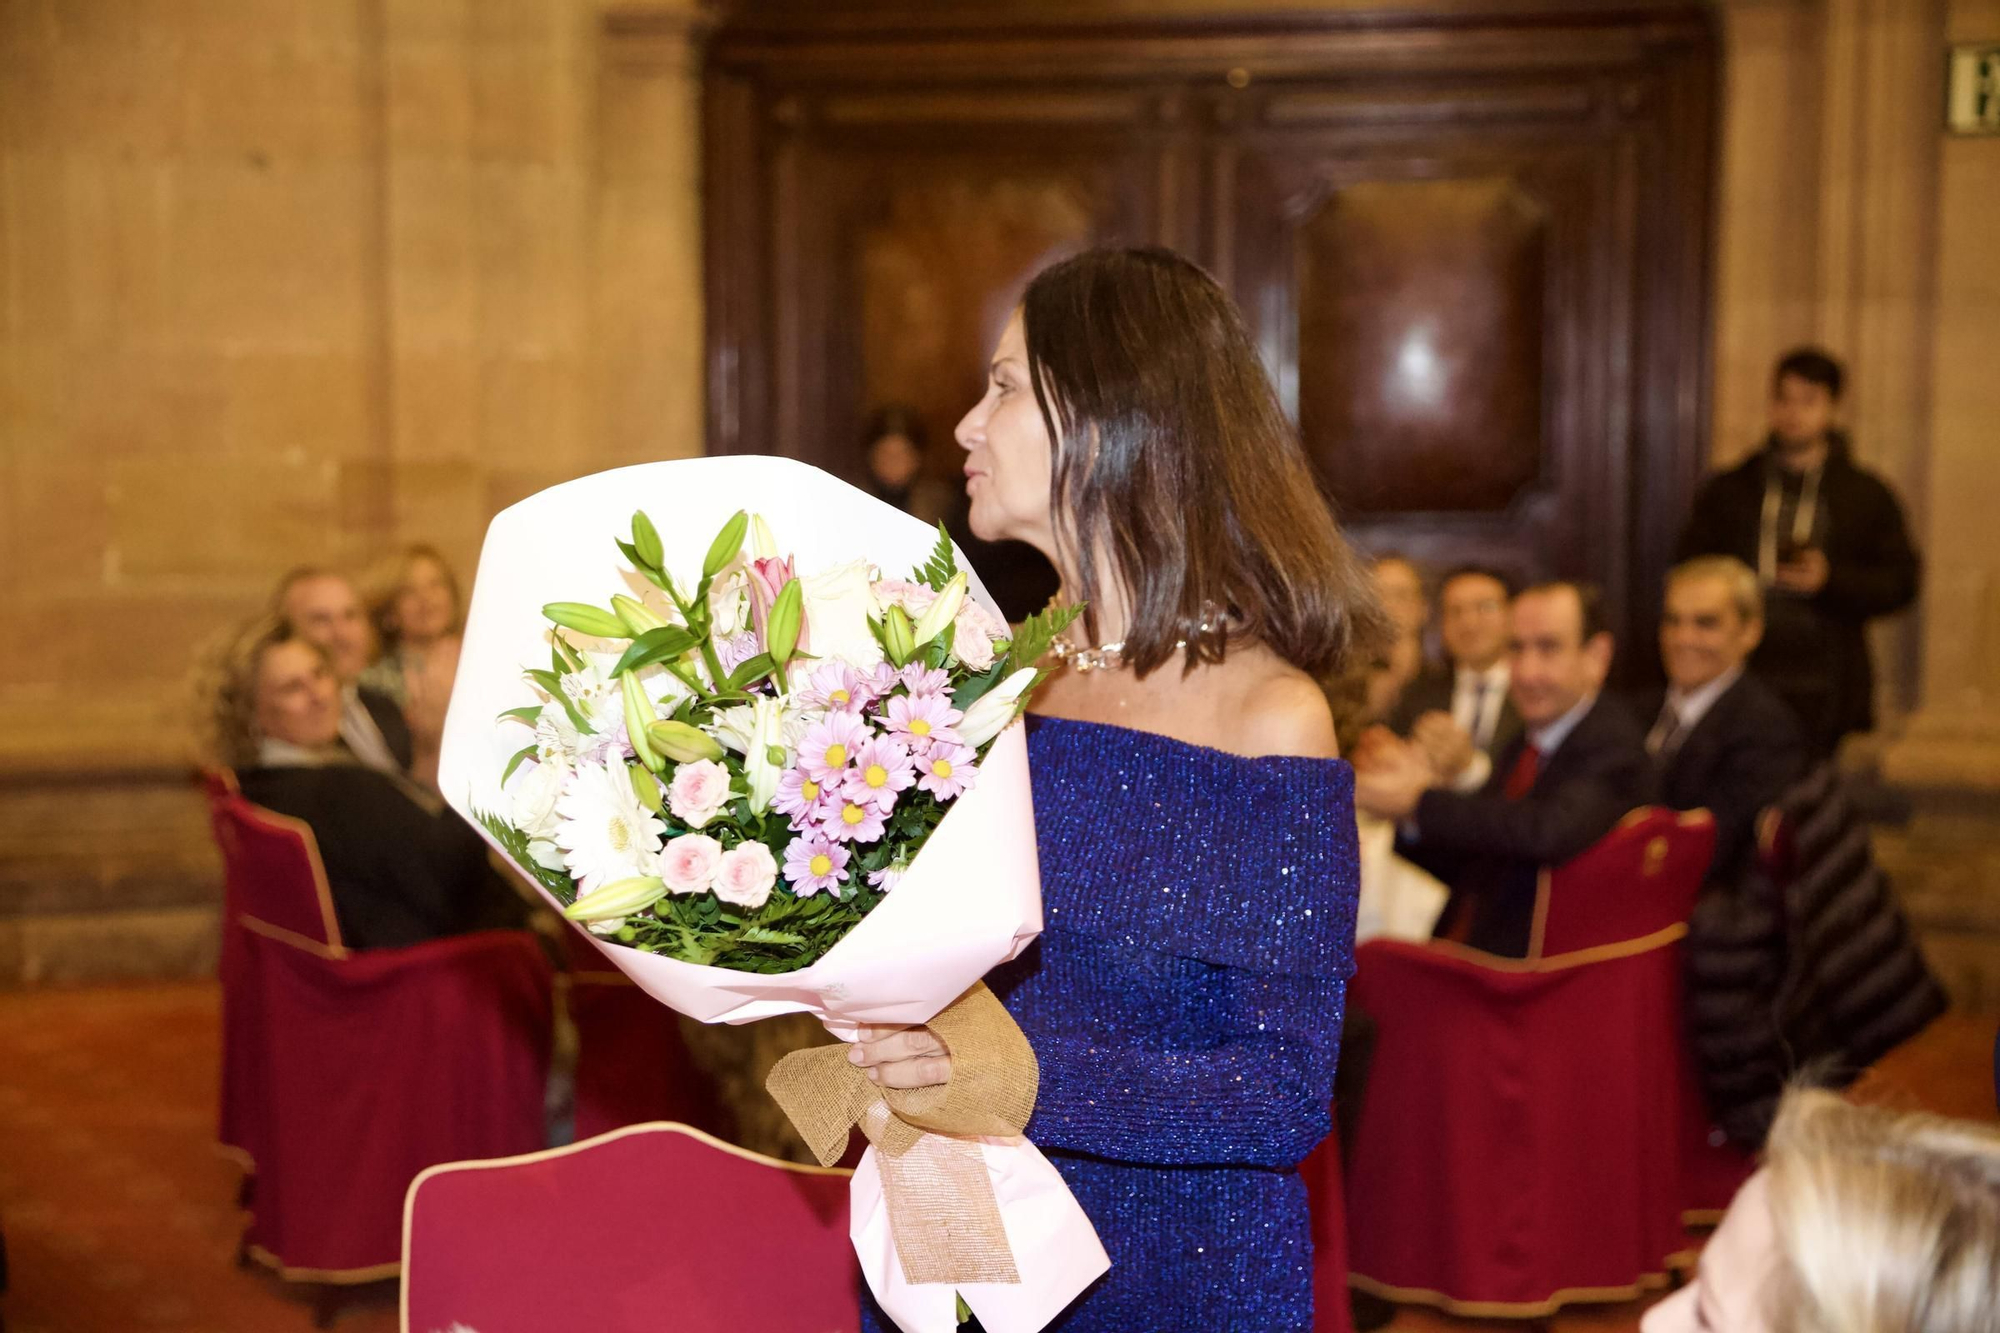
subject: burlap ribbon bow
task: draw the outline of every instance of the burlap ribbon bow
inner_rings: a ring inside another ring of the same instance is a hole
[[[977,983],[928,1022],[950,1052],[952,1071],[948,1084],[912,1089],[882,1089],[850,1062],[845,1043],[792,1052],[776,1064],[766,1086],[823,1165],[833,1165],[845,1153],[850,1128],[858,1125],[875,1148],[893,1236],[904,1275],[910,1284],[1020,1281],[976,1137],[1020,1135],[1031,1117],[1038,1087],[1038,1065],[1028,1040],[984,983]]]

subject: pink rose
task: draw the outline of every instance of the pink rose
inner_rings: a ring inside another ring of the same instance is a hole
[[[759,909],[768,899],[778,873],[778,867],[772,852],[762,843],[748,842],[723,854],[716,869],[713,887],[717,896],[726,902],[751,910]]]
[[[669,808],[675,817],[691,828],[703,828],[729,800],[731,779],[730,771],[721,763],[709,759],[678,764],[668,792]]]
[[[701,834],[685,834],[668,841],[660,855],[660,877],[671,892],[687,895],[705,892],[711,888],[723,853],[721,846],[715,839]]]

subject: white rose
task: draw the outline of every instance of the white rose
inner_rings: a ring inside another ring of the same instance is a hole
[[[809,652],[817,658],[837,657],[864,671],[883,660],[883,650],[866,620],[876,607],[872,592],[873,570],[869,562],[857,560],[803,579],[804,641]]]

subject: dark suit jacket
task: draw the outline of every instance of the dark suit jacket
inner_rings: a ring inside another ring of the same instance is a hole
[[[1885,481],[1854,463],[1844,439],[1837,438],[1822,474],[1820,493],[1824,551],[1829,563],[1828,581],[1819,593],[1806,600],[1774,591],[1767,595],[1766,633],[1751,664],[1798,715],[1808,746],[1821,755],[1830,753],[1843,735],[1873,726],[1873,673],[1864,631],[1869,619],[1899,611],[1914,601],[1920,585],[1920,561],[1908,535],[1901,506]],[[1732,555],[1756,570],[1769,456],[1768,446],[1734,469],[1712,476],[1699,490],[1675,557],[1678,561],[1705,554]]]
[[[358,698],[375,722],[394,758],[403,772],[408,773],[412,767],[414,752],[412,734],[400,706],[388,695],[365,686],[357,687]]]
[[[524,902],[488,863],[484,844],[469,826],[449,811],[435,816],[414,801],[392,778],[356,763],[322,766],[247,769],[238,774],[242,793],[250,801],[307,823],[313,831],[329,883],[344,943],[353,948],[396,947],[480,929],[520,925],[526,918]]]
[[[1753,848],[1757,818],[1806,772],[1806,753],[1799,726],[1790,708],[1762,681],[1748,671],[1715,701],[1698,723],[1660,763],[1661,801],[1676,810],[1708,809],[1716,820],[1716,844],[1708,879],[1732,880]],[[1644,702],[1642,717],[1657,719],[1666,694],[1658,690]]]
[[[1656,799],[1657,779],[1640,730],[1623,706],[1603,695],[1552,754],[1544,757],[1534,786],[1522,799],[1509,801],[1502,792],[1527,740],[1524,734],[1494,756],[1492,777],[1478,794],[1460,794],[1438,789],[1424,793],[1415,813],[1416,837],[1399,839],[1398,851],[1443,881],[1452,891],[1435,933],[1440,936],[1451,934],[1461,914],[1472,913],[1468,945],[1500,956],[1525,957],[1530,941],[1540,868],[1569,860],[1608,834],[1625,814]]]
[[[1420,717],[1434,711],[1450,714],[1455,686],[1455,669],[1447,663],[1427,663],[1405,688],[1386,723],[1399,736],[1407,737]],[[1511,697],[1503,698],[1492,738],[1492,751],[1497,752],[1511,744],[1522,732],[1522,724]]]

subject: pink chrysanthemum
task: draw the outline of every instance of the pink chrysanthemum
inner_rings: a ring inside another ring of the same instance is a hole
[[[835,712],[809,727],[799,744],[798,766],[814,781],[829,785],[839,782],[859,747],[873,733],[864,721],[849,713]]]
[[[885,892],[893,890],[907,874],[909,869],[907,863],[898,862],[869,873],[867,878],[870,885]]]
[[[905,744],[918,756],[926,755],[938,744],[957,744],[960,740],[953,729],[963,716],[941,693],[892,697],[887,704],[886,725],[891,735]]]
[[[933,695],[939,694],[949,687],[949,674],[942,669],[930,668],[917,661],[904,666],[899,675],[900,680],[912,696]]]
[[[821,663],[813,672],[806,689],[800,692],[798,703],[805,707],[858,714],[880,696],[873,675],[864,675],[844,661],[832,660]]]
[[[845,799],[874,805],[885,811],[893,808],[898,795],[916,782],[915,766],[909,749],[892,738],[877,736],[865,742],[856,753],[842,788]]]
[[[876,664],[869,679],[878,697],[885,694],[899,682],[899,669],[886,660]]]
[[[972,786],[977,776],[976,751],[970,747],[955,741],[935,744],[928,753],[919,760],[919,788],[942,801],[954,799]]]
[[[832,892],[846,879],[845,871],[850,859],[850,851],[826,835],[815,833],[795,838],[787,847],[783,872],[798,897],[810,897],[823,891]]]
[[[887,811],[872,802],[843,798],[836,809],[823,825],[826,835],[843,841],[874,842],[881,838],[884,832]]]
[[[789,817],[793,831],[802,831],[817,819],[831,794],[825,786],[809,777],[799,769],[788,769],[780,774],[775,795],[772,801],[772,809]]]
[[[758,632],[747,630],[725,638],[718,638],[714,645],[718,661],[725,676],[734,673],[738,667],[764,651]]]

